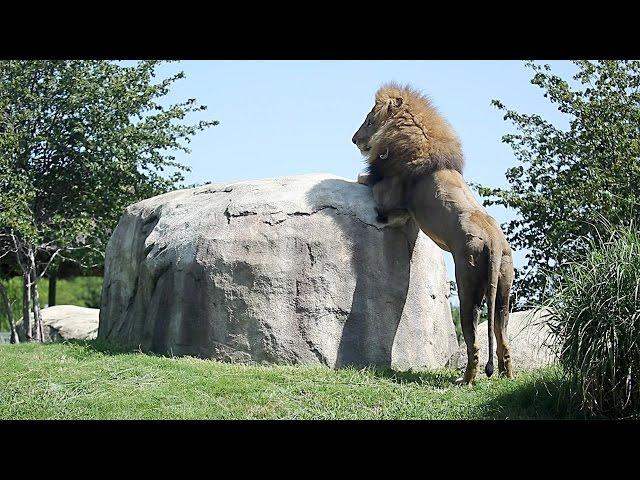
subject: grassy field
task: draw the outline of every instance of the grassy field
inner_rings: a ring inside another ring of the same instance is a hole
[[[0,419],[496,419],[567,418],[558,399],[559,374],[551,368],[519,375],[515,380],[482,377],[474,388],[453,386],[452,382],[459,373],[452,370],[424,372],[394,372],[390,370],[352,369],[331,370],[327,368],[294,366],[263,367],[235,365],[192,358],[172,358],[114,351],[91,341],[61,344],[0,345]]]

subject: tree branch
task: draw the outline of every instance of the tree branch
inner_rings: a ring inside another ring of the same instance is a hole
[[[52,262],[59,253],[61,250],[62,249],[57,249],[50,258],[47,263],[45,267],[41,273],[38,277],[40,279],[42,279]]]

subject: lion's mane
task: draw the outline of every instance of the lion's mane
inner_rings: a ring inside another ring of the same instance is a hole
[[[376,93],[375,100],[374,114],[381,126],[372,136],[369,143],[372,149],[368,152],[368,170],[375,177],[381,178],[386,176],[399,175],[406,178],[426,175],[437,170],[452,169],[462,173],[464,162],[461,144],[453,128],[441,115],[426,96],[409,86],[401,86],[392,82],[381,87]]]

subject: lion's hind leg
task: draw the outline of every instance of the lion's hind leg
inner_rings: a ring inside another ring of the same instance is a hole
[[[477,326],[480,313],[480,307],[467,301],[463,303],[461,299],[460,312],[461,325],[466,346],[467,352],[467,365],[463,377],[457,381],[463,384],[471,384],[475,383],[476,376],[479,362],[479,347],[476,339],[477,335]]]
[[[481,307],[484,295],[484,283],[480,280],[476,278],[477,272],[474,265],[467,265],[461,266],[456,264],[456,278],[460,303],[460,315],[461,325],[467,351],[467,364],[464,375],[457,383],[464,384],[471,384],[475,383],[479,360],[479,347],[477,341],[477,327],[480,315]],[[461,272],[465,270],[464,274]]]
[[[510,348],[507,333],[510,305],[510,291],[513,278],[513,269],[511,259],[503,257],[503,264],[501,268],[501,275],[498,284],[498,289],[496,299],[496,312],[494,324],[494,333],[496,338],[498,365],[499,373],[509,378],[513,378],[512,364]]]

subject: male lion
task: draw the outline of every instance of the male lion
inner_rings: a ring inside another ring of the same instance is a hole
[[[451,127],[424,96],[412,88],[389,83],[378,90],[373,107],[352,140],[367,158],[369,174],[359,176],[358,182],[372,186],[379,221],[398,223],[413,218],[422,231],[444,250],[452,253],[455,264],[455,273],[460,303],[461,324],[468,354],[465,376],[457,381],[466,384],[475,382],[478,360],[478,347],[476,343],[476,331],[482,301],[486,297],[488,309],[489,358],[485,368],[486,376],[493,374],[493,330],[496,336],[499,372],[512,379],[511,357],[506,332],[509,314],[509,295],[514,273],[510,246],[498,224],[475,199],[461,174],[464,161],[459,140]]]

